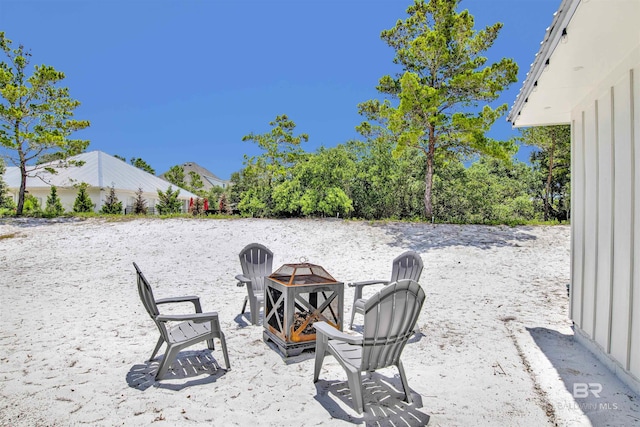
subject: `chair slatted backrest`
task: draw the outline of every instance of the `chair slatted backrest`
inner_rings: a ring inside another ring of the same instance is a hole
[[[389,284],[376,294],[367,300],[365,304],[365,316],[363,330],[364,339],[361,371],[371,371],[393,365],[397,365],[404,347],[412,334],[426,296],[421,286],[414,280],[406,279]]]
[[[252,280],[252,283],[255,291],[263,291],[264,289],[265,277],[270,275],[272,272],[273,254],[269,249],[262,245],[257,243],[253,243],[248,245],[240,252],[239,256],[242,269],[243,275]]]
[[[157,326],[163,338],[168,339],[167,332],[165,325],[163,323],[156,321],[156,317],[159,315],[159,311],[157,307],[151,286],[135,262],[133,264],[136,270],[137,276],[137,285],[140,298],[146,310]]]
[[[399,280],[408,279],[419,281],[423,268],[423,263],[419,254],[413,251],[407,251],[395,258],[392,265],[392,273],[390,282],[395,282]]]

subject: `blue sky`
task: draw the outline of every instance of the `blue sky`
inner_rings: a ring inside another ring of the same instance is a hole
[[[83,103],[76,111],[76,118],[90,120],[91,127],[73,135],[91,141],[89,148],[127,157],[141,157],[160,174],[174,165],[193,161],[225,179],[243,167],[243,155],[256,155],[260,152],[252,143],[240,141],[245,134],[269,132],[269,123],[279,114],[286,114],[297,124],[296,133],[310,134],[304,148],[311,152],[323,145],[330,147],[358,137],[355,127],[363,120],[357,113],[357,104],[372,98],[382,99],[375,89],[380,76],[399,72],[392,62],[394,51],[380,39],[380,31],[392,28],[398,19],[404,19],[411,0],[207,0],[0,0],[0,28],[15,45],[22,44],[32,52],[31,65],[48,64],[67,74],[62,84],[70,89],[71,96]],[[463,0],[461,6],[475,16],[477,29],[500,21],[505,25],[488,56],[493,62],[503,57],[513,58],[520,66],[519,81],[502,94],[498,102],[512,105],[561,0]],[[518,134],[503,117],[493,127],[489,136],[505,139]],[[529,159],[527,148],[517,156],[522,160]]]

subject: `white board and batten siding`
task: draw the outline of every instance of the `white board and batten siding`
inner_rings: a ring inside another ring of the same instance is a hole
[[[594,89],[572,112],[572,258],[571,315],[582,341],[589,345],[595,345],[600,352],[606,354],[610,367],[627,375],[637,392],[640,372],[640,60],[640,46]]]

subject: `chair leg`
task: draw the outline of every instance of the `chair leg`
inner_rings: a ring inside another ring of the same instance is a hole
[[[241,314],[244,314],[245,312],[248,299],[248,298],[249,297],[245,296],[243,304],[241,311],[240,315]]]
[[[207,341],[207,345],[209,350],[215,350],[214,340],[212,339],[208,339]]]
[[[356,313],[355,306],[352,310],[351,316],[350,329],[353,330],[353,325],[355,314]]]
[[[164,341],[164,339],[160,336],[156,345],[149,360],[150,361],[154,360],[154,358],[159,350]]]
[[[317,333],[316,338],[315,360],[314,369],[314,373],[313,382],[317,382],[319,378],[319,374],[326,354],[327,343],[328,341],[327,336],[323,334]]]
[[[230,370],[231,369],[227,350],[225,336],[220,330],[219,337],[221,343],[221,347],[225,361],[226,370]]]
[[[351,391],[353,404],[355,410],[360,414],[364,411],[364,403],[362,387],[362,382],[361,375],[360,371],[355,368],[350,367],[346,369],[349,387]]]
[[[260,308],[257,299],[253,298],[250,298],[249,301],[251,318],[251,322],[254,326],[258,323],[259,313]]]
[[[406,375],[403,366],[402,362],[399,359],[397,365],[401,380],[405,395],[405,400],[406,402],[411,404],[412,403],[412,399]]]
[[[179,347],[168,346],[167,350],[157,372],[155,379],[158,380],[162,379],[177,356],[179,352]]]

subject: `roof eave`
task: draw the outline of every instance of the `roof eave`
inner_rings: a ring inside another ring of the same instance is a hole
[[[516,99],[507,117],[508,122],[517,127],[517,119],[529,96],[536,85],[541,74],[549,63],[551,56],[565,33],[566,28],[579,4],[582,0],[562,0],[561,5],[554,15],[551,26],[547,28],[544,39],[541,43],[540,49],[536,55],[534,60]]]

